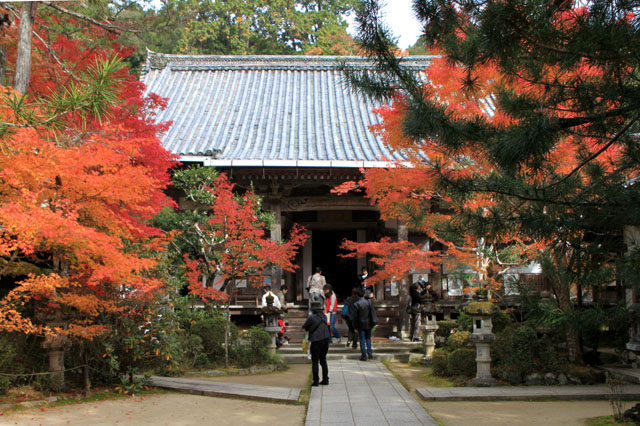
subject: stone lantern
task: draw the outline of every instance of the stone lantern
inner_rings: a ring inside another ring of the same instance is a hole
[[[435,347],[435,331],[439,328],[436,322],[436,314],[437,308],[432,299],[428,294],[424,299],[421,310],[421,329],[423,336],[424,353],[423,362],[427,362],[431,361]]]
[[[281,329],[278,325],[278,319],[281,313],[280,309],[273,306],[274,301],[274,297],[271,295],[267,295],[266,300],[267,306],[262,307],[257,311],[263,316],[264,330],[271,334],[272,341],[269,347],[269,353],[273,355],[276,351],[276,340],[278,332]]]
[[[471,317],[473,321],[473,331],[469,338],[470,341],[476,345],[476,359],[477,367],[476,376],[473,380],[473,383],[479,386],[492,386],[498,383],[491,375],[491,367],[490,344],[495,340],[495,336],[492,332],[492,322],[491,317],[498,309],[494,304],[488,301],[477,301],[469,304],[465,309],[465,313]]]

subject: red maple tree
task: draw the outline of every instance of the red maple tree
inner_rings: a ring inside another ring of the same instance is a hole
[[[163,282],[154,277],[153,271],[165,239],[158,230],[149,226],[146,222],[163,207],[173,204],[162,192],[169,184],[168,170],[175,164],[175,158],[162,147],[159,137],[168,124],[154,124],[152,112],[166,104],[156,96],[143,97],[143,85],[122,66],[122,57],[131,51],[117,47],[108,50],[94,47],[60,36],[55,40],[49,40],[48,47],[55,50],[56,57],[76,66],[71,70],[51,60],[51,52],[40,45],[35,47],[30,90],[24,97],[8,88],[0,88],[0,228],[0,276],[15,276],[15,285],[0,302],[0,330],[45,336],[50,347],[93,338],[112,329],[111,316],[143,314],[130,309],[132,300],[147,300],[163,289]],[[4,33],[1,43],[9,43],[15,35],[15,29]],[[13,60],[13,50],[9,47],[9,63]]]
[[[288,241],[283,242],[275,241],[267,236],[265,220],[261,217],[259,199],[251,190],[242,196],[234,195],[233,186],[224,173],[220,175],[209,190],[216,197],[211,205],[212,214],[206,224],[199,224],[197,228],[203,247],[204,258],[198,260],[190,259],[186,254],[185,258],[190,291],[206,301],[214,300],[226,302],[227,318],[227,326],[230,319],[229,309],[230,295],[238,280],[246,280],[250,285],[258,286],[262,284],[263,274],[271,268],[280,268],[293,272],[298,267],[293,262],[299,248],[304,245],[307,238],[303,228],[296,224],[292,227]],[[203,262],[208,264],[206,270],[217,270],[223,283],[218,289],[212,285],[203,286],[202,277],[205,273]],[[225,359],[228,364],[228,336],[229,332],[228,327],[225,336]]]

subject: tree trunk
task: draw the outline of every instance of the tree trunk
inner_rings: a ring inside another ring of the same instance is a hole
[[[403,339],[412,337],[409,336],[410,322],[409,315],[407,312],[406,307],[409,302],[409,289],[410,283],[408,277],[402,277],[399,286],[399,337]],[[400,225],[398,229],[398,241],[403,241],[408,240],[408,228],[404,225]]]
[[[555,276],[551,281],[552,286],[556,295],[557,295],[559,308],[564,312],[569,312],[574,309],[571,299],[570,288],[570,284],[561,281],[560,277]],[[568,324],[566,331],[568,357],[571,362],[580,362],[582,358],[582,351],[580,342],[580,338],[577,328],[572,324]],[[555,255],[556,267],[559,270],[566,270],[568,267],[566,258],[564,254]]]
[[[6,51],[4,48],[0,48],[0,85],[4,86],[5,84],[6,64]]]
[[[87,397],[89,396],[91,384],[90,381],[89,373],[88,358],[86,350],[83,344],[82,351],[82,357],[84,365],[83,370],[83,380],[85,395]]]
[[[31,63],[32,51],[32,37],[33,23],[37,6],[37,2],[24,1],[22,5],[20,17],[20,22],[18,39],[17,54],[14,84],[13,88],[20,93],[24,95],[27,91],[29,84]]]
[[[229,366],[229,345],[230,323],[230,298],[229,298],[226,305],[226,312],[225,335],[225,367],[228,368]]]

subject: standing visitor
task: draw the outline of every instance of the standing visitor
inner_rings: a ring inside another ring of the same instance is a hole
[[[279,299],[283,310],[287,312],[287,306],[286,297],[288,289],[287,288],[286,284],[282,284],[284,285],[281,285],[280,290],[277,294],[277,295]]]
[[[371,336],[371,330],[377,323],[377,319],[372,300],[365,298],[361,288],[358,291],[359,300],[354,305],[356,322],[355,326],[358,332],[361,350],[361,361],[366,361],[367,359],[372,357]]]
[[[329,327],[327,325],[327,319],[323,312],[323,304],[315,300],[311,305],[311,314],[302,326],[308,333],[310,343],[310,351],[312,359],[312,369],[313,379],[312,386],[325,385],[329,384],[328,368],[326,358],[328,352],[330,335]],[[322,368],[322,382],[319,381],[319,370],[318,363]]]
[[[361,269],[361,273],[358,276],[358,280],[359,284],[364,292],[364,297],[368,299],[370,299],[374,297],[373,290],[373,288],[369,286],[367,280],[369,276],[367,268],[363,266]]]
[[[410,338],[412,342],[419,341],[419,337],[421,321],[421,306],[423,302],[423,298],[427,291],[422,280],[413,283],[410,287],[410,305],[408,311],[411,317]]]
[[[337,302],[337,298],[330,284],[326,284],[323,289],[325,297],[325,313],[329,321],[331,335],[337,337],[338,343],[341,343],[341,336],[337,329],[335,325],[336,321],[338,303]],[[329,342],[331,345],[333,342],[331,336]]]
[[[345,301],[343,310],[342,315],[348,327],[348,336],[347,347],[351,345],[353,349],[357,349],[357,339],[355,329],[355,314],[354,303],[359,299],[358,294],[358,287],[354,287],[351,294]]]
[[[307,285],[307,290],[309,294],[309,315],[311,312],[311,304],[315,301],[317,301],[324,305],[323,289],[326,284],[325,278],[322,274],[322,269],[316,266],[315,273],[308,278]]]
[[[262,302],[261,306],[266,308],[267,304],[267,298],[268,296],[272,296],[274,300],[273,301],[273,306],[276,308],[281,309],[281,304],[278,298],[271,290],[271,286],[268,284],[264,286],[264,290],[265,292],[262,297]]]

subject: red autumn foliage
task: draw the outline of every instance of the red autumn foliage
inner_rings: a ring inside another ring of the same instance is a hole
[[[211,287],[203,287],[201,280],[201,265],[195,260],[191,260],[185,256],[190,291],[205,300],[212,300],[228,301],[229,295],[224,290],[236,280],[246,279],[254,284],[258,284],[263,272],[270,268],[276,267],[293,272],[297,266],[293,262],[298,249],[303,245],[307,238],[303,228],[297,225],[292,228],[288,241],[281,243],[266,237],[265,224],[258,215],[259,201],[253,192],[249,192],[240,198],[233,193],[233,186],[225,175],[221,174],[209,191],[215,194],[215,202],[211,205],[212,215],[208,221],[200,230],[204,251],[208,253],[207,260],[210,264],[209,270],[218,270],[225,282],[221,290]]]
[[[143,97],[143,85],[124,68],[117,74],[117,101],[101,121],[90,116],[84,124],[74,112],[67,113],[66,127],[55,131],[45,124],[35,127],[17,127],[3,137],[0,143],[0,275],[25,276],[0,303],[0,330],[41,334],[63,334],[75,337],[91,338],[110,329],[103,314],[133,314],[123,308],[124,300],[145,299],[163,290],[163,282],[153,277],[157,253],[164,246],[162,234],[146,222],[163,207],[173,204],[162,192],[169,183],[168,169],[175,165],[175,158],[162,147],[159,137],[168,124],[154,124],[152,111],[165,105],[165,101],[155,96]],[[47,51],[35,40],[29,97],[34,103],[26,105],[35,113],[62,88],[79,83],[50,58]],[[61,36],[47,41],[60,59],[74,65],[72,72],[76,77],[89,73],[100,58],[120,57],[131,52],[114,44],[109,48],[100,48]],[[8,98],[15,95],[7,88],[1,88],[5,96],[0,101],[0,118],[15,125],[23,123],[7,103]],[[8,63],[14,63],[15,27],[0,37],[0,44],[8,47]],[[65,320],[62,328],[51,328],[46,325],[53,317]]]

